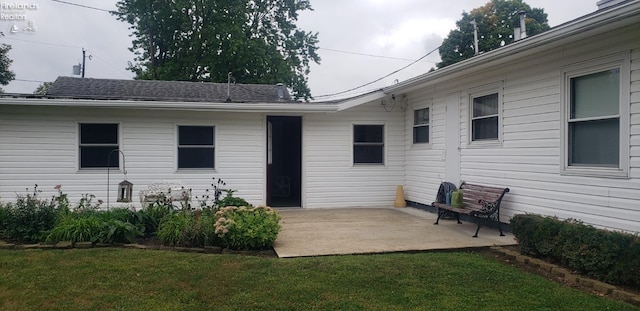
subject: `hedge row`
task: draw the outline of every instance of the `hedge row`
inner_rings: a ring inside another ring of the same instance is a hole
[[[527,214],[525,215],[517,215],[511,219],[512,230],[519,243],[521,253],[535,257],[550,259],[570,268],[579,273],[611,284],[629,286],[640,290],[640,236],[598,229],[575,220],[568,220],[562,221],[556,218]]]

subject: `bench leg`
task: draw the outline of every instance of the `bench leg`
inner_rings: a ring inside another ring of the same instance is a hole
[[[456,215],[457,222],[458,224],[462,224],[462,222],[461,222],[459,217],[460,213],[455,213]]]
[[[500,231],[500,236],[505,236],[501,228],[501,224],[499,216],[499,214],[498,214],[497,218],[499,233]]]
[[[435,221],[434,225],[438,225],[439,224],[439,220],[441,216],[442,211],[441,210],[439,207],[437,211],[438,216],[436,222]]]
[[[476,238],[478,237],[478,233],[480,229],[481,225],[481,220],[478,221],[477,229],[475,233],[476,234],[471,237]]]

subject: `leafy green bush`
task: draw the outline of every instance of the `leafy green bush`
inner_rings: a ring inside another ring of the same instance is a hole
[[[224,241],[215,232],[215,224],[217,220],[214,210],[210,209],[204,209],[199,216],[200,217],[196,216],[196,231],[203,246],[224,246]],[[198,215],[199,211],[196,211],[196,215]]]
[[[102,236],[104,236],[105,222],[96,215],[86,215],[70,214],[61,219],[59,223],[55,226],[51,232],[47,237],[47,242],[70,241],[73,243],[80,242],[99,242]]]
[[[582,274],[617,285],[625,285],[640,289],[640,237],[624,233],[604,230],[595,228],[574,220],[561,221],[556,218],[533,215],[516,215],[511,220],[512,231],[519,242],[521,253],[537,257],[544,257],[558,262]]]
[[[99,238],[99,241],[103,243],[122,243],[126,242],[130,243],[134,243],[136,239],[143,236],[144,228],[143,224],[137,226],[129,222],[123,221],[116,218],[112,218],[104,221],[104,226]]]
[[[7,239],[28,242],[38,242],[43,240],[55,224],[59,211],[68,207],[62,205],[59,209],[60,197],[55,196],[49,200],[40,199],[37,195],[41,192],[36,184],[32,192],[25,195],[18,195],[15,204],[8,203],[4,208],[4,220],[2,226]]]
[[[161,220],[156,235],[158,239],[161,243],[173,246],[194,246],[198,244],[195,226],[196,221],[193,213],[189,211],[184,211],[169,215],[168,215]]]
[[[224,240],[228,247],[233,249],[246,250],[262,249],[272,246],[277,237],[280,227],[279,221],[281,217],[278,212],[268,207],[256,207],[252,208],[244,206],[240,207],[229,206],[221,209],[215,214],[218,218],[215,224],[215,233]]]
[[[234,191],[228,189],[227,194],[224,198],[217,202],[218,209],[219,208],[230,206],[242,207],[241,206],[251,207],[251,205],[247,201],[242,198],[238,197],[234,197],[233,194]]]
[[[7,220],[9,216],[9,211],[7,207],[1,203],[0,204],[0,239],[2,239],[6,238],[6,233],[5,233],[7,222]]]
[[[145,228],[145,235],[149,236],[153,235],[158,231],[158,227],[162,220],[165,216],[174,214],[176,211],[173,205],[167,204],[163,204],[159,202],[156,202],[145,208],[134,213],[132,222],[138,224],[142,224]]]

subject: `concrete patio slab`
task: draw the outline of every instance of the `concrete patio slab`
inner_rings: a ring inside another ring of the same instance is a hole
[[[482,226],[478,238],[471,237],[475,232],[476,224],[467,222],[458,225],[455,220],[441,220],[439,225],[433,225],[436,219],[436,214],[409,207],[403,208],[382,207],[377,208],[315,209],[290,209],[280,210],[282,228],[274,245],[275,251],[280,258],[293,257],[353,254],[454,249],[516,244],[514,236],[507,232],[505,236],[499,236],[498,230]]]

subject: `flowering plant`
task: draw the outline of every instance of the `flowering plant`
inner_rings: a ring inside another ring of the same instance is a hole
[[[281,217],[277,211],[269,207],[264,206],[252,207],[240,206],[242,207],[231,206],[227,206],[216,212],[217,221],[214,225],[216,234],[223,239],[229,248],[245,250],[252,249],[261,249],[271,247],[276,239],[279,231],[281,228],[279,221]]]

